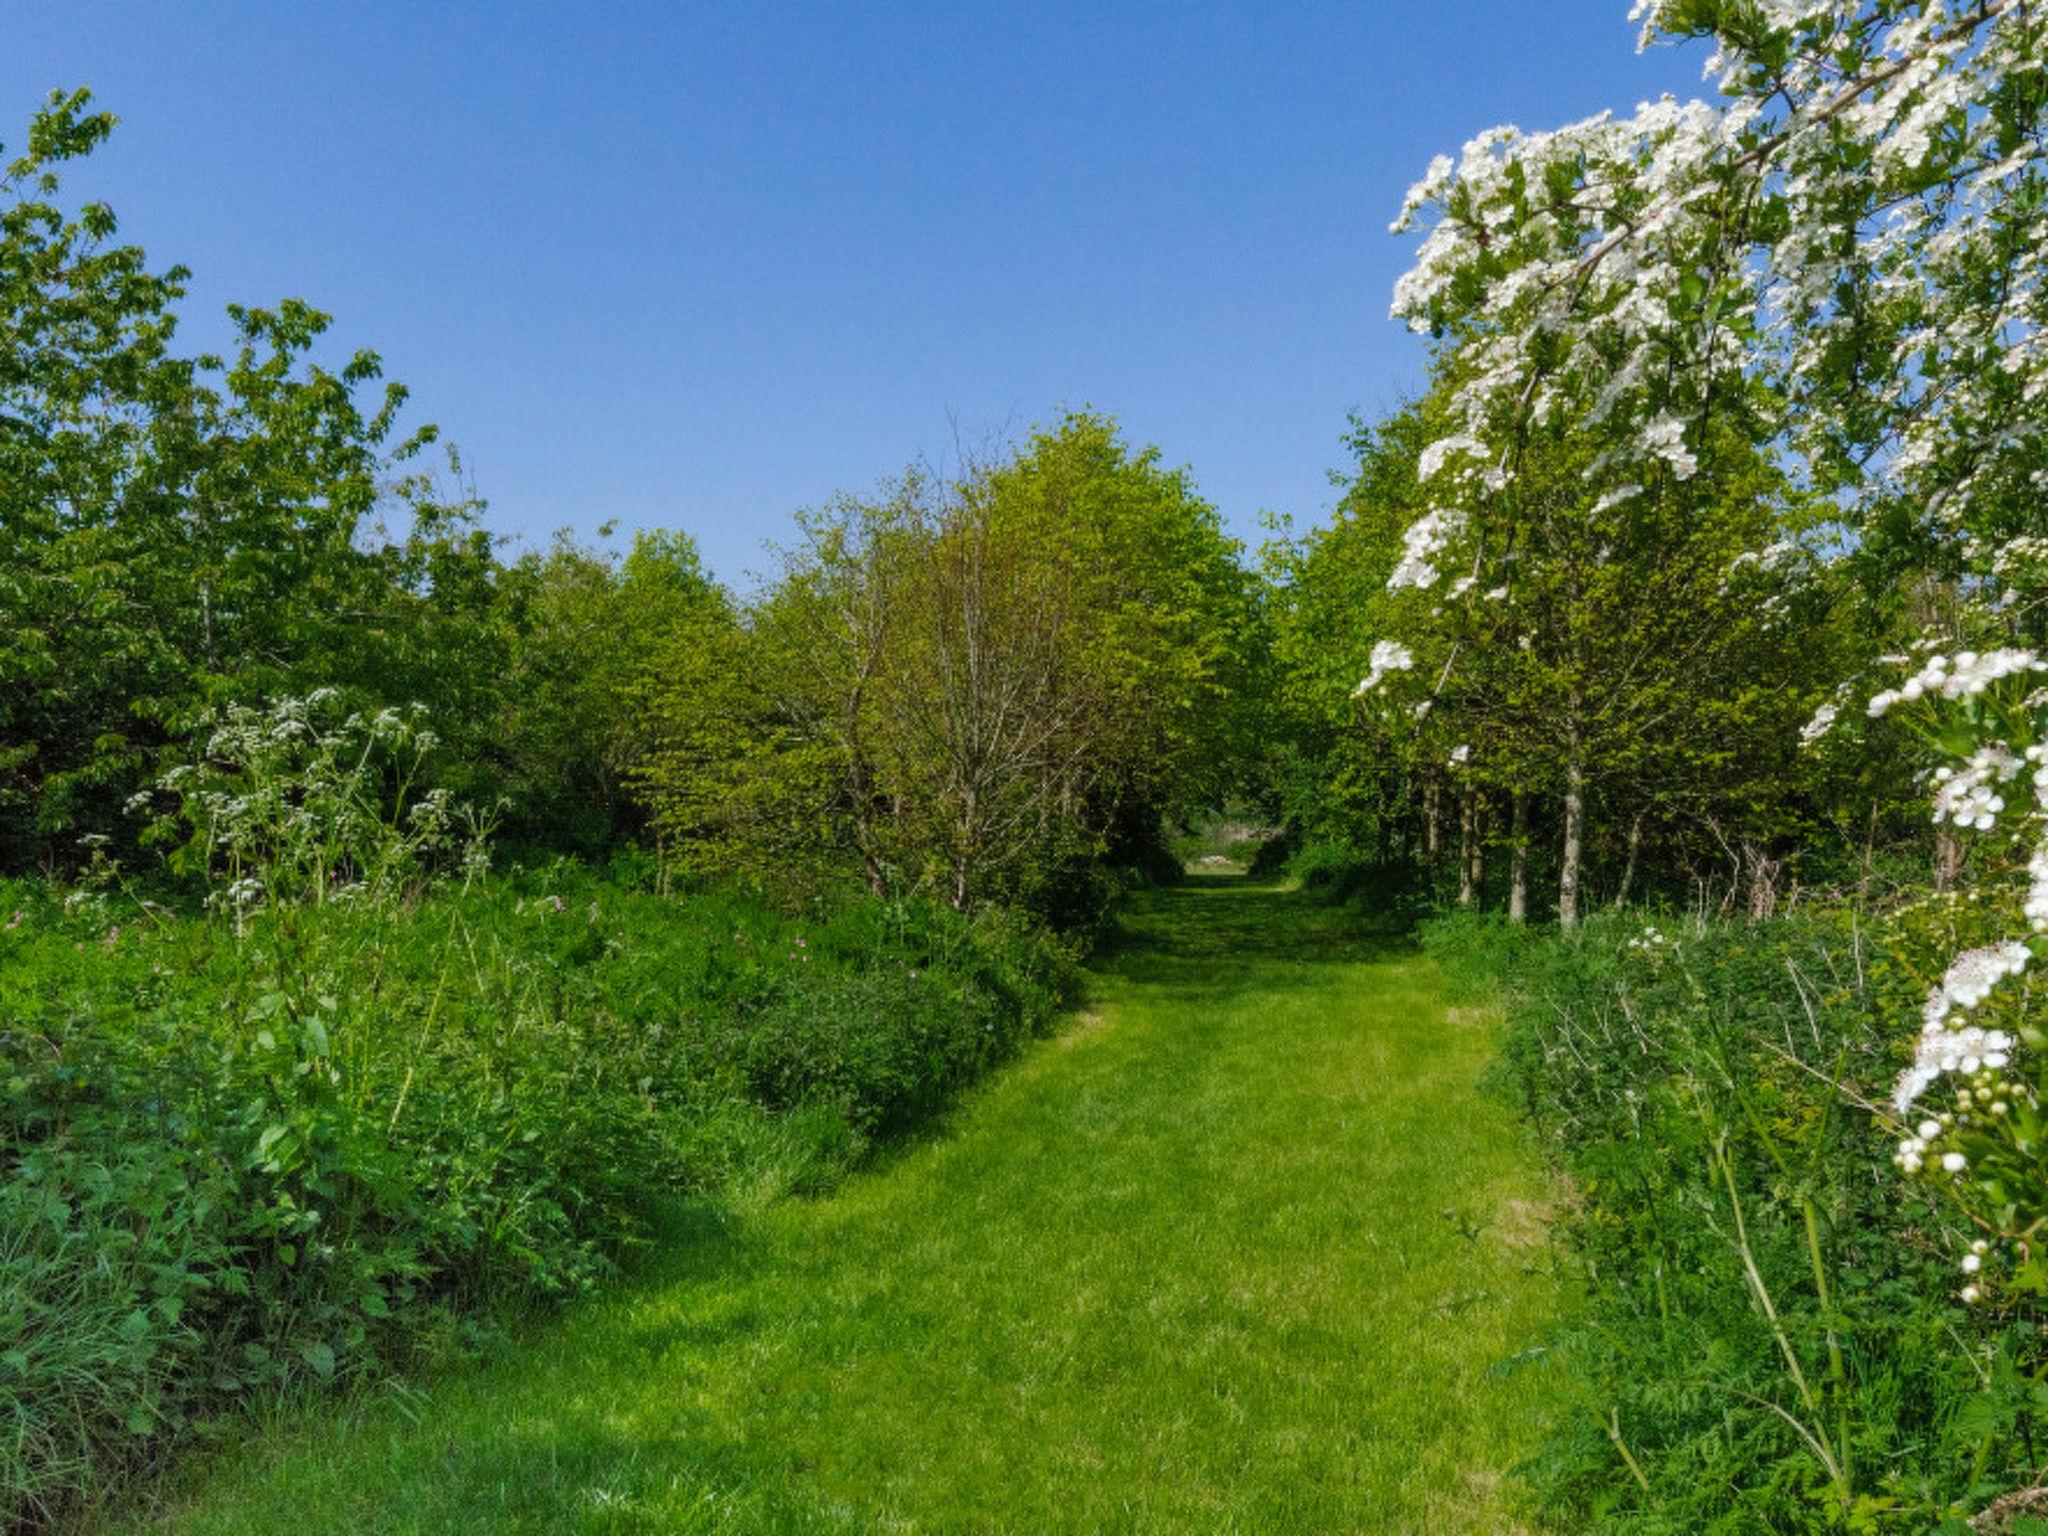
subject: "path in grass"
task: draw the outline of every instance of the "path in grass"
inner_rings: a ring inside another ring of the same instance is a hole
[[[186,1532],[823,1532],[1500,1532],[1516,1530],[1502,1474],[1528,1448],[1535,1373],[1488,1373],[1540,1329],[1552,1297],[1539,1237],[1541,1184],[1507,1111],[1476,1091],[1488,1051],[1484,1020],[1448,1007],[1430,962],[1302,895],[1209,879],[1144,900],[1095,974],[1091,1011],[970,1096],[937,1132],[826,1198],[704,1220],[659,1275],[546,1330],[508,1361],[438,1383],[413,1414],[378,1399],[220,1458],[169,1527]]]

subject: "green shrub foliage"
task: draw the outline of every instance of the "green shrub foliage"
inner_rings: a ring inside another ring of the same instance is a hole
[[[1562,1529],[1638,1533],[1965,1530],[1951,1521],[2035,1480],[2048,1431],[2039,1328],[1964,1305],[1961,1266],[1976,1235],[1938,1193],[1895,1176],[1893,1135],[1870,1106],[1886,1098],[1907,1050],[1893,1022],[1925,989],[1920,973],[1949,919],[1920,908],[1877,925],[1840,910],[1738,926],[1602,914],[1573,936],[1519,934],[1498,920],[1461,915],[1427,923],[1426,942],[1466,980],[1495,987],[1508,1016],[1499,1081],[1521,1102],[1568,1181],[1558,1232],[1585,1299],[1546,1350],[1567,1382],[1567,1402],[1532,1473]]]
[[[663,898],[562,867],[391,904],[284,905],[195,918],[93,892],[60,902],[37,887],[0,886],[0,1423],[0,1517],[26,1518],[196,1415],[259,1390],[370,1376],[512,1300],[583,1293],[644,1235],[665,1200],[713,1190],[810,1188],[827,1181],[874,1139],[911,1123],[1046,1022],[1066,982],[1063,960],[1041,936],[997,914],[973,920],[929,903],[821,899],[792,914],[729,891]]]

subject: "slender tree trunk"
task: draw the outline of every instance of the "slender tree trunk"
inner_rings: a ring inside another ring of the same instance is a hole
[[[1425,851],[1428,862],[1433,869],[1441,854],[1442,842],[1439,786],[1433,775],[1425,783],[1423,793],[1425,828]]]
[[[1512,791],[1511,804],[1510,874],[1507,913],[1509,922],[1519,925],[1526,922],[1528,906],[1527,852],[1528,830],[1527,792],[1518,782]]]
[[[1468,788],[1460,797],[1460,812],[1459,889],[1457,901],[1460,908],[1471,909],[1478,905],[1476,849],[1478,840],[1477,817],[1477,793]]]
[[[1559,884],[1559,924],[1566,929],[1576,927],[1580,916],[1580,889],[1585,813],[1584,767],[1574,744],[1567,766],[1564,806],[1564,822]]]
[[[1937,893],[1946,892],[1954,883],[1962,862],[1962,849],[1959,840],[1950,833],[1945,825],[1936,829],[1932,867],[1932,885]]]
[[[1641,842],[1643,816],[1639,811],[1631,820],[1627,841],[1627,851],[1624,867],[1613,904],[1617,911],[1625,908],[1637,869]]]
[[[1474,836],[1471,843],[1470,864],[1471,882],[1475,895],[1475,904],[1483,900],[1485,888],[1486,858],[1486,818],[1487,804],[1483,794],[1474,794]]]
[[[1377,862],[1383,870],[1393,865],[1394,804],[1396,799],[1384,777],[1380,783],[1375,808],[1375,842]]]

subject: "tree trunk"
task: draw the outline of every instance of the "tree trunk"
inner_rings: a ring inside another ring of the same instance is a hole
[[[1627,851],[1624,867],[1613,904],[1617,912],[1626,906],[1638,865],[1642,831],[1642,813],[1638,811],[1631,821],[1627,842]]]
[[[1510,873],[1507,917],[1512,924],[1526,923],[1528,904],[1527,857],[1528,815],[1526,790],[1518,783],[1512,792],[1511,807]]]
[[[1571,929],[1577,925],[1580,915],[1580,886],[1585,814],[1584,765],[1574,750],[1567,765],[1563,838],[1559,884],[1559,923],[1562,928]]]
[[[1457,900],[1460,908],[1471,909],[1478,905],[1477,851],[1478,837],[1477,819],[1478,799],[1475,791],[1468,789],[1460,797],[1459,890]]]
[[[1784,861],[1771,859],[1761,850],[1745,840],[1743,851],[1748,869],[1748,914],[1752,922],[1767,922],[1774,914],[1778,902],[1777,883]]]
[[[1952,835],[1945,825],[1936,828],[1932,870],[1932,885],[1937,893],[1945,892],[1951,887],[1960,871],[1962,859],[1962,848],[1958,839]]]
[[[1485,888],[1486,854],[1486,802],[1483,794],[1474,794],[1474,832],[1470,855],[1470,876],[1475,898],[1475,906],[1483,899]]]
[[[1425,853],[1432,870],[1440,856],[1442,847],[1439,785],[1433,776],[1424,783],[1423,802],[1425,825]]]

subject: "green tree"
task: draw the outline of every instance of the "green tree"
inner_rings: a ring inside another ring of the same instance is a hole
[[[171,348],[186,271],[151,271],[140,248],[117,242],[114,216],[104,205],[62,206],[60,168],[103,144],[113,124],[82,91],[52,97],[0,182],[0,638],[0,862],[66,861],[76,832],[120,826],[122,804],[211,704],[344,680],[390,687],[450,684],[448,648],[397,632],[449,616],[482,591],[488,560],[466,504],[433,502],[428,479],[399,472],[434,434],[398,430],[405,390],[384,384],[375,354],[359,351],[333,371],[308,360],[330,322],[303,302],[230,310],[237,342],[225,356],[180,357]],[[396,514],[408,527],[379,541],[375,524]]]

